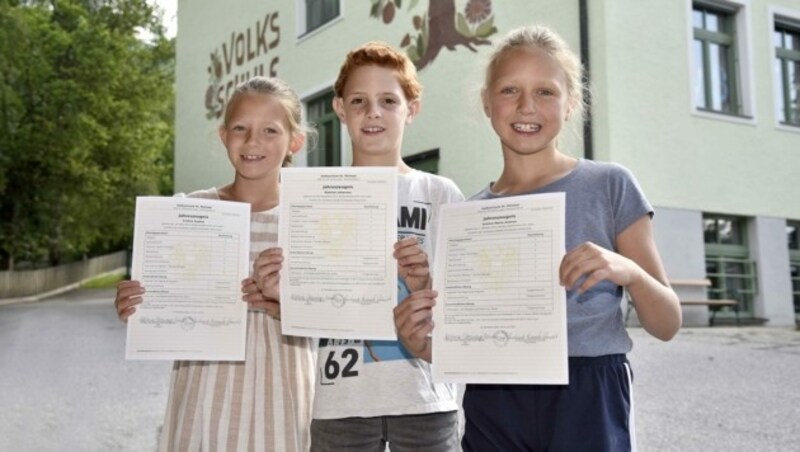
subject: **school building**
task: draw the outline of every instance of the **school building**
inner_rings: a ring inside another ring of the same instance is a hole
[[[514,27],[536,23],[550,25],[566,39],[587,65],[593,93],[588,120],[574,122],[558,146],[574,156],[619,163],[631,169],[656,209],[655,237],[670,278],[683,299],[736,298],[745,322],[793,326],[800,315],[800,0],[230,0],[180,0],[178,9],[175,191],[187,191],[227,183],[233,174],[216,131],[233,86],[255,74],[273,75],[287,80],[300,94],[310,120],[318,125],[320,146],[295,158],[296,165],[349,165],[350,142],[331,108],[331,88],[347,50],[370,40],[381,40],[405,50],[418,67],[424,90],[422,113],[407,130],[403,154],[410,165],[451,177],[469,197],[499,175],[502,165],[499,143],[482,111],[478,97],[489,47]],[[684,306],[684,325],[706,325],[710,314],[708,306]],[[732,322],[734,312],[727,308],[717,313],[717,322]],[[711,287],[687,284],[709,278]]]

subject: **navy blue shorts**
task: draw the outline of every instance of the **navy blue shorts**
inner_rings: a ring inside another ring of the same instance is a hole
[[[467,385],[463,403],[467,427],[462,442],[464,452],[520,451],[577,452],[626,452],[634,450],[635,440],[632,417],[631,372],[625,355],[609,355],[598,357],[569,357],[569,385]]]

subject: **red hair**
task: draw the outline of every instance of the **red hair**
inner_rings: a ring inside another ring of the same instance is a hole
[[[419,99],[422,94],[422,86],[417,77],[416,68],[406,54],[398,51],[385,43],[376,41],[367,43],[350,51],[341,67],[336,81],[334,85],[334,92],[337,97],[343,97],[345,88],[348,80],[353,71],[359,67],[372,65],[393,70],[408,101]]]

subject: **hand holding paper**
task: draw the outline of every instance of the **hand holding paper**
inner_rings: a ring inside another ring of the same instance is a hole
[[[398,241],[394,246],[395,247],[394,256],[398,264],[398,276],[403,279],[409,291],[413,292],[428,287],[430,280],[430,276],[428,258],[426,254],[419,245],[418,241],[416,237],[410,237]]]

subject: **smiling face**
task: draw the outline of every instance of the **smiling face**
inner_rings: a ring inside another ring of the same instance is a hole
[[[303,145],[302,135],[292,133],[287,118],[285,109],[277,99],[270,95],[254,93],[244,93],[235,98],[229,106],[226,123],[219,128],[220,137],[227,150],[229,158],[236,171],[237,177],[248,179],[259,179],[270,174],[274,174],[279,170],[287,156],[297,152]]]
[[[504,154],[530,155],[542,152],[556,152],[556,140],[570,112],[567,91],[567,80],[566,75],[559,62],[542,50],[532,47],[518,47],[506,51],[494,68],[482,96],[485,114],[490,118],[493,128],[500,138]]]
[[[335,97],[333,103],[334,109],[342,122],[346,125],[352,143],[354,156],[399,158],[405,125],[411,122],[419,110],[419,100],[408,101],[395,72],[391,69],[375,65],[367,65],[356,68],[352,71],[343,90],[342,97]]]

